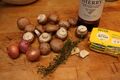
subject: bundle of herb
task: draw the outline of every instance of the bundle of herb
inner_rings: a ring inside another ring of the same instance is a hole
[[[40,72],[45,76],[46,76],[54,71],[55,71],[56,68],[61,64],[65,62],[65,60],[67,60],[70,55],[73,48],[77,46],[76,45],[81,41],[79,40],[76,42],[74,42],[69,39],[65,42],[64,46],[60,52],[60,55],[57,55],[53,60],[51,63],[50,62],[48,67],[41,66],[43,67],[38,68],[38,74]]]

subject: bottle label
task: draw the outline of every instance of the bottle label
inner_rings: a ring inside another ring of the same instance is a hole
[[[80,6],[79,10],[80,8],[79,13],[79,17],[85,20],[89,21],[93,21],[98,20],[101,16],[103,9],[103,5],[104,7],[105,0],[80,0]]]

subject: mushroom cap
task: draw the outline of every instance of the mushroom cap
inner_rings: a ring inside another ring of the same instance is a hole
[[[78,27],[76,31],[76,36],[80,38],[85,38],[88,32],[86,26],[81,25],[79,26]]]
[[[68,34],[66,29],[62,27],[56,32],[57,37],[61,39],[65,39],[67,37],[67,33]]]
[[[41,33],[45,32],[45,30],[43,26],[42,25],[38,25],[37,27],[36,25],[36,29],[40,31]]]
[[[56,32],[59,28],[59,26],[51,24],[49,24],[45,26],[45,31],[48,32]]]
[[[24,30],[27,25],[31,24],[28,18],[22,17],[17,20],[17,25],[19,29]]]
[[[39,41],[42,42],[49,42],[50,41],[52,37],[51,34],[44,32],[46,33],[42,33],[39,38]]]
[[[50,50],[51,52],[50,45],[47,43],[41,43],[40,45],[40,49],[41,55],[45,55],[49,54]]]
[[[78,18],[72,18],[68,19],[68,22],[71,23],[69,24],[73,26],[77,25]]]
[[[61,40],[56,38],[54,39],[50,42],[50,45],[51,47],[54,52],[58,52],[63,48],[64,44],[65,43]]]
[[[59,17],[55,14],[50,14],[49,17],[49,22],[53,24],[55,24],[59,22]]]
[[[35,26],[31,24],[30,24],[25,27],[25,31],[29,32],[33,32],[35,30]]]
[[[68,21],[66,20],[60,20],[59,25],[61,27],[65,27],[67,30],[70,26],[70,25]]]
[[[43,24],[45,24],[47,22],[47,18],[46,14],[39,14],[37,18],[38,22],[38,23]]]
[[[87,31],[87,27],[83,25],[79,25],[81,26],[78,26],[77,31],[78,35],[80,33],[83,33]]]

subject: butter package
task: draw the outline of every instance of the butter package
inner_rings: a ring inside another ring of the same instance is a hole
[[[118,32],[117,32],[110,30],[99,28],[93,28],[93,29],[90,36],[90,49],[91,49],[98,52],[103,53],[110,54],[108,55],[118,56],[116,55],[120,54],[120,33]]]

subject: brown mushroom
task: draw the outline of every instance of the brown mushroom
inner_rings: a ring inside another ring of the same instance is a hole
[[[56,36],[60,39],[65,40],[65,38],[66,38],[68,34],[66,29],[62,27],[56,32]]]
[[[66,20],[60,20],[59,25],[61,27],[66,27],[64,28],[69,29],[70,25],[68,21]]]
[[[52,37],[50,33],[45,33],[47,32],[43,33],[42,33],[39,38],[39,42],[42,42],[40,43],[45,42],[49,42],[50,41]]]
[[[45,32],[45,30],[43,26],[42,25],[38,25],[37,27],[36,25],[36,29],[40,31],[41,33]]]
[[[33,32],[35,30],[35,26],[31,24],[30,24],[25,27],[25,31],[29,32]]]
[[[86,26],[82,25],[78,26],[78,28],[76,29],[76,33],[77,37],[82,38],[83,38],[87,35],[88,31]]]
[[[24,30],[27,25],[31,24],[28,18],[22,17],[17,20],[17,25],[20,30]]]
[[[51,49],[50,50],[50,45],[47,43],[41,43],[40,45],[40,49],[41,55],[46,55],[50,53]]]
[[[59,17],[55,14],[50,14],[48,18],[50,23],[53,24],[57,24],[59,21]]]
[[[62,40],[55,38],[52,40],[51,39],[50,45],[53,51],[56,52],[60,52],[60,51],[63,47],[64,46],[64,42]]]
[[[38,22],[38,23],[43,25],[47,23],[47,18],[46,14],[39,14],[37,18]]]
[[[68,19],[68,21],[69,22],[71,26],[76,26],[77,24],[78,18],[72,18]]]
[[[35,38],[33,33],[31,32],[25,32],[23,35],[23,40],[24,40],[31,43],[34,41],[34,37]]]
[[[45,31],[48,32],[52,33],[50,32],[56,32],[59,28],[59,26],[51,24],[47,24],[45,27]]]

